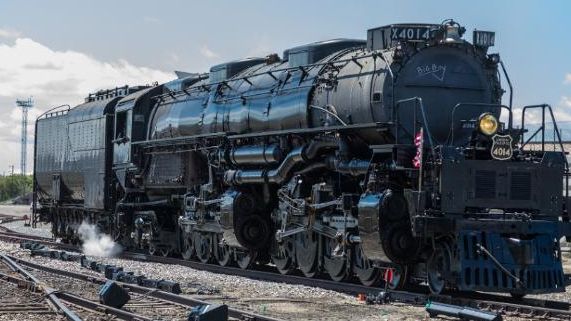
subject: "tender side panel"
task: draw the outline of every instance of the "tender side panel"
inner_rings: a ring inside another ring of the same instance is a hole
[[[61,174],[65,157],[68,140],[67,139],[67,115],[61,115],[42,119],[37,121],[35,166],[36,178],[40,200],[59,200],[65,196],[63,186],[59,185],[59,192],[58,189],[59,178]]]
[[[67,156],[66,161],[66,167],[65,182],[73,192],[74,199],[84,199],[84,206],[87,208],[104,208],[105,156],[105,149],[106,119],[105,115],[101,115],[101,117],[71,122],[69,128],[70,151]]]

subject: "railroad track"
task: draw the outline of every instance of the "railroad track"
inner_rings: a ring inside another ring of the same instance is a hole
[[[23,268],[8,257],[4,255],[0,255],[0,259],[4,264],[9,266],[13,271],[18,273],[20,277],[9,276],[4,274],[0,275],[5,281],[13,283],[26,290],[33,293],[41,293],[46,299],[46,301],[55,313],[64,315],[67,320],[74,321],[81,321],[82,319],[77,312],[78,309],[84,309],[90,314],[111,314],[123,320],[151,320],[142,316],[127,313],[118,309],[110,308],[93,301],[87,300],[60,290],[48,287],[40,280],[28,271]],[[24,309],[19,313],[27,313],[31,312]],[[72,310],[71,306],[77,308]]]
[[[0,261],[0,287],[10,294],[9,299],[4,301],[0,302],[0,315],[10,314],[11,315],[18,314],[51,315],[55,315],[56,313],[52,306],[45,301],[42,296],[37,293],[31,292],[22,293],[18,291],[12,291],[13,287],[24,287],[27,283],[26,281],[21,275],[15,271],[8,265]]]
[[[519,300],[510,297],[485,293],[469,293],[455,292],[437,296],[428,294],[424,288],[420,288],[409,291],[388,291],[392,299],[410,304],[423,305],[432,301],[465,306],[497,312],[507,315],[517,315],[533,319],[538,318],[565,320],[571,320],[571,312],[569,302],[527,298]],[[130,252],[121,253],[121,258],[146,262],[181,265],[195,269],[216,273],[239,276],[258,280],[310,286],[351,294],[374,294],[385,292],[384,288],[366,286],[353,283],[332,281],[327,279],[315,278],[310,278],[294,275],[283,275],[275,271],[270,271],[267,267],[262,270],[258,269],[243,269],[184,260],[170,257],[154,256],[146,254]],[[0,232],[0,239],[12,241],[34,241],[42,244],[70,250],[79,250],[75,246],[55,242],[49,239],[35,236],[31,237],[13,232]]]
[[[93,300],[86,299],[70,292],[50,289],[58,298],[76,309],[112,315],[123,320],[154,320],[174,316],[171,310],[180,309],[177,319],[186,319],[190,308],[201,305],[209,305],[210,303],[189,297],[131,284],[116,282],[129,292],[131,299],[122,309],[117,309],[97,303]],[[28,289],[44,286],[45,282],[41,281],[26,270],[31,269],[55,275],[60,278],[69,278],[90,283],[99,286],[105,283],[106,279],[94,277],[90,275],[72,272],[48,267],[6,255],[0,255],[0,259],[16,269],[30,279],[19,278],[10,280],[21,285],[23,281]],[[276,319],[229,307],[228,313],[231,320],[266,321],[280,321]],[[82,320],[73,316],[73,311],[70,310],[72,314],[71,318],[66,312],[66,317],[70,320]],[[149,313],[157,314],[149,317]]]
[[[0,214],[0,224],[7,223],[15,221],[19,221],[26,220],[29,218],[26,216],[16,216],[4,214]]]

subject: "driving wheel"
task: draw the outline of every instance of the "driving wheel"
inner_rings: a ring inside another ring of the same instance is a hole
[[[310,231],[308,232],[303,232],[296,234],[295,239],[295,250],[298,267],[303,274],[307,277],[315,277],[317,273],[318,254],[317,250],[318,242],[316,233]]]
[[[288,237],[284,239],[280,242],[274,241],[272,245],[271,254],[271,260],[281,274],[288,274],[292,272],[294,268],[294,241]]]

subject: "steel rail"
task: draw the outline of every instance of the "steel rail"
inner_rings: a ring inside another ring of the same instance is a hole
[[[60,301],[64,301],[85,309],[91,310],[106,314],[110,314],[120,319],[125,320],[152,321],[153,319],[138,314],[104,305],[69,293],[48,287],[36,277],[22,267],[21,260],[4,254],[0,254],[0,259],[6,263],[9,267],[24,277],[23,279],[0,273],[0,278],[28,289],[34,291],[38,290],[45,293],[52,303],[65,314],[68,320],[80,321],[83,320]]]
[[[57,248],[76,251],[80,251],[80,248],[74,245],[56,242],[55,240],[38,236],[27,235],[16,232],[8,231],[0,231],[0,240],[3,240],[13,242],[34,242],[39,244],[52,246]],[[0,229],[2,228],[0,225]]]
[[[141,261],[184,266],[199,270],[204,270],[215,273],[225,274],[239,276],[263,281],[278,282],[301,285],[320,288],[350,294],[364,294],[386,291],[384,287],[373,287],[347,282],[340,282],[319,278],[310,278],[294,275],[283,275],[274,271],[255,269],[250,269],[246,270],[235,267],[225,267],[214,264],[205,264],[200,262],[183,260],[181,259],[128,252],[124,252],[121,256],[122,258]],[[473,300],[505,302],[507,304],[518,304],[517,299],[505,296],[487,293],[473,292],[456,292],[448,294],[438,295],[433,295],[426,293],[426,290],[420,288],[413,291],[402,291],[392,290],[391,293],[398,295],[410,301],[418,302],[422,301],[422,303],[432,300],[447,303],[460,300],[468,303]],[[527,304],[542,307],[552,307],[558,309],[569,309],[571,305],[567,302],[554,301],[528,298],[521,301]],[[463,299],[457,296],[460,294]]]
[[[45,301],[45,306],[38,303],[34,304],[17,304],[13,305],[9,304],[2,304],[0,308],[0,314],[8,312],[13,313],[20,313],[43,314],[57,314],[58,312],[57,307]],[[21,277],[18,277],[1,272],[0,273],[0,280],[16,285],[19,288],[23,288],[32,292],[41,292],[37,285],[31,281],[25,279]]]
[[[64,301],[80,307],[108,314],[112,314],[123,320],[131,320],[152,321],[152,319],[123,310],[111,307],[91,301],[69,293],[55,290],[52,293],[60,299]],[[41,287],[33,281],[23,279],[8,275],[0,272],[0,279],[16,284],[19,286],[35,292]]]
[[[208,305],[212,303],[185,296],[178,295],[171,293],[132,284],[115,281],[118,284],[127,290],[131,292],[158,299],[179,305],[190,307],[202,305]],[[21,259],[10,257],[14,261],[21,265],[34,269],[76,279],[90,282],[98,284],[104,284],[107,280],[103,278],[98,278],[85,274],[57,269],[41,265]],[[271,317],[260,315],[246,311],[229,307],[228,309],[229,317],[252,321],[281,321]]]
[[[13,270],[18,272],[28,280],[33,283],[40,288],[45,294],[47,298],[57,309],[63,313],[68,320],[73,321],[81,321],[82,319],[74,312],[61,302],[61,301],[55,294],[56,290],[52,288],[43,285],[40,280],[30,273],[24,269],[9,257],[3,254],[0,254],[0,259],[10,266]]]
[[[2,214],[0,214],[0,224],[8,223],[16,221],[22,221],[28,219],[27,217],[21,216],[17,216]]]
[[[519,300],[506,296],[475,292],[453,292],[442,295],[433,295],[426,293],[425,289],[416,289],[412,291],[387,291],[394,298],[406,303],[422,305],[430,301],[469,306],[477,308],[485,307],[496,308],[501,312],[509,312],[526,311],[525,315],[533,314],[537,316],[546,315],[560,315],[564,319],[571,319],[570,302],[535,299],[530,298]],[[283,275],[276,272],[258,270],[245,270],[234,267],[227,267],[167,257],[149,255],[140,253],[125,252],[119,257],[126,259],[147,262],[186,266],[194,269],[217,273],[244,277],[264,281],[302,285],[321,288],[329,290],[351,294],[372,294],[386,291],[386,289],[378,287],[370,287],[358,284],[343,282],[338,282],[330,280],[317,278],[309,278],[293,275]],[[58,246],[63,244],[43,240],[43,244]],[[16,236],[20,240],[26,238],[22,236]],[[63,243],[65,249],[71,246]],[[125,287],[134,287],[130,283]]]
[[[67,302],[77,306],[91,310],[94,310],[106,314],[110,314],[115,316],[120,319],[124,320],[143,321],[151,321],[155,320],[144,316],[120,309],[115,308],[92,301],[70,293],[64,292],[58,292],[57,294],[59,298]]]

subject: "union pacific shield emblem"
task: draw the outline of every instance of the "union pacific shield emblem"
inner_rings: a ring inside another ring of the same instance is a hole
[[[492,137],[491,155],[494,159],[501,160],[507,160],[511,158],[513,154],[512,137],[509,135],[501,135],[497,134]]]

